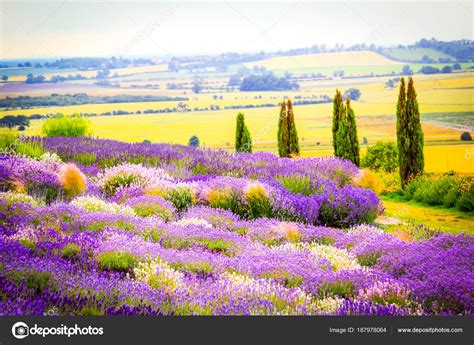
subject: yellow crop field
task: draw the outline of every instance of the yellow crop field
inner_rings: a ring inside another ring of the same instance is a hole
[[[166,142],[182,144],[186,144],[192,135],[197,135],[205,147],[232,149],[235,129],[235,117],[236,111],[184,113],[92,117],[91,120],[94,136],[132,142],[140,142],[146,139],[156,142]],[[427,171],[438,172],[453,170],[460,172],[474,173],[474,144],[442,145],[435,145],[438,140],[454,140],[458,143],[460,132],[456,130],[444,128],[428,124],[423,124],[423,129],[425,136],[425,165]],[[333,153],[330,145],[331,133],[331,121],[329,117],[324,118],[312,117],[310,113],[299,111],[297,115],[297,124],[301,147],[303,156],[312,156],[329,155]],[[246,120],[254,142],[255,150],[275,151],[278,113],[277,108],[254,109],[255,113],[247,113]],[[395,123],[393,119],[389,120],[383,117],[364,117],[358,119],[359,138],[367,137],[371,144],[379,140],[395,141]],[[34,120],[28,134],[40,134],[41,120]],[[315,145],[319,142],[320,146]]]
[[[432,172],[443,172],[452,170],[465,173],[474,173],[474,144],[468,145],[440,145],[426,146],[424,151],[425,157],[425,170]]]
[[[415,80],[415,86],[417,90],[420,113],[459,112],[474,111],[474,72],[461,74],[457,79],[447,74],[429,79],[424,78],[420,81]],[[218,105],[222,108],[226,106],[270,103],[275,104],[281,101],[285,96],[294,99],[298,96],[310,96],[333,95],[339,80],[333,80],[331,85],[326,81],[320,84],[310,83],[301,83],[302,90],[292,91],[242,92],[190,94],[184,95],[191,100],[185,102],[191,110],[196,107],[203,108],[213,105]],[[383,86],[386,79],[374,79],[370,83],[347,86],[341,90],[351,87],[356,87],[361,90],[362,95],[360,100],[353,103],[356,114],[362,116],[371,115],[394,114],[398,95],[398,89],[388,89]],[[30,109],[20,109],[0,112],[0,117],[6,115],[30,114],[75,113],[96,113],[111,112],[115,110],[134,112],[139,110],[172,108],[176,107],[178,102],[151,102],[147,103],[129,103],[95,104],[60,107],[45,107]],[[332,103],[296,107],[305,114],[310,112],[312,117],[321,117],[328,116],[332,110]],[[182,95],[182,91],[170,90],[154,90],[153,94],[159,94]],[[243,109],[247,113],[254,113],[258,109]],[[130,94],[138,94],[142,93],[135,90],[130,90]],[[214,99],[215,94],[223,99]]]
[[[386,141],[395,141],[395,115],[398,90],[385,88],[388,77],[373,77],[353,80],[339,79],[320,81],[301,81],[301,90],[258,92],[209,92],[197,94],[185,94],[190,99],[185,102],[189,109],[202,108],[218,105],[221,110],[213,111],[201,111],[90,117],[94,136],[134,142],[140,142],[146,139],[156,142],[169,142],[186,144],[192,135],[197,135],[206,147],[232,149],[235,127],[235,116],[240,111],[244,113],[256,150],[276,151],[276,136],[279,107],[235,109],[225,110],[224,106],[270,104],[276,104],[286,97],[295,100],[302,99],[311,99],[324,95],[332,96],[338,86],[343,92],[352,86],[358,88],[362,95],[359,101],[352,101],[356,115],[360,141],[365,136],[371,145],[379,140]],[[474,72],[415,76],[415,84],[421,113],[437,113],[474,112]],[[473,172],[474,152],[471,159],[464,159],[465,150],[470,154],[471,145],[450,145],[449,141],[458,144],[461,132],[447,125],[424,122],[423,127],[426,145],[425,151],[427,171],[439,171],[454,170],[465,172]],[[294,106],[296,122],[303,155],[325,155],[332,154],[331,141],[332,102],[323,104],[299,105]],[[66,113],[93,113],[97,114],[119,110],[133,112],[154,109],[176,108],[179,102],[144,102],[101,104],[90,104],[74,106],[21,109],[0,112],[0,117],[8,114],[19,115]],[[168,92],[175,95],[182,95],[183,90],[153,90],[153,94],[162,95]],[[30,129],[32,134],[40,134],[41,121],[34,120]],[[143,91],[139,89],[130,89],[130,94]]]
[[[238,110],[224,110],[220,111],[208,111],[181,113],[102,116],[90,118],[95,135],[105,138],[110,138],[127,141],[140,141],[147,139],[157,142],[165,142],[186,143],[190,136],[197,135],[207,146],[216,147],[226,147],[228,142],[232,142],[235,129],[235,118]],[[330,105],[325,104],[326,113],[321,110],[321,105],[300,106],[295,109],[298,133],[302,141],[314,143],[318,141],[327,143],[331,137],[331,128]],[[279,108],[268,108],[248,109],[244,112],[246,116],[246,121],[256,146],[263,145],[275,146]],[[378,140],[395,140],[395,120],[393,116],[357,116],[360,138],[367,137],[370,142],[374,142]],[[454,140],[459,140],[460,131],[424,123],[425,141]]]
[[[455,171],[461,173],[474,173],[474,144],[446,145],[430,145],[429,144],[424,146],[425,166],[425,170],[428,172],[442,173],[440,172]],[[328,144],[320,149],[315,147],[306,147],[302,146],[301,156],[305,157],[310,156],[324,156],[333,155],[333,150]],[[362,157],[365,153],[365,148],[361,147],[361,153]]]
[[[339,52],[331,53],[311,54],[280,57],[275,57],[261,61],[246,63],[245,65],[250,68],[254,66],[263,66],[268,69],[302,68],[315,67],[342,66],[362,66],[385,65],[389,65],[400,64],[400,63],[389,59],[381,55],[371,51],[356,51],[352,52]]]

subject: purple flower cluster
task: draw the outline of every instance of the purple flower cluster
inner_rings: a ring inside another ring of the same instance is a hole
[[[165,144],[154,144],[128,143],[111,140],[104,140],[88,138],[56,137],[52,138],[41,138],[44,147],[49,151],[56,152],[65,161],[79,161],[82,154],[88,154],[95,157],[93,165],[101,167],[115,165],[124,162],[141,162],[147,165],[160,166],[164,164],[176,166],[175,170],[184,166],[195,175],[209,175],[207,174],[242,176],[253,178],[261,178],[294,175],[301,175],[308,176],[313,180],[319,177],[329,177],[340,184],[345,184],[359,171],[353,164],[348,161],[332,157],[310,158],[303,158],[296,160],[278,157],[273,154],[261,152],[252,154],[245,153],[237,154],[230,154],[225,151],[193,148],[188,146]],[[32,138],[33,141],[39,138]]]
[[[351,180],[356,171],[354,165],[338,159],[282,159],[267,153],[233,155],[220,151],[202,150],[176,145],[131,144],[84,138],[44,138],[45,148],[58,153],[64,161],[89,162],[86,194],[71,200],[63,196],[58,178],[59,164],[42,162],[20,157],[8,157],[0,161],[0,295],[0,311],[2,315],[372,315],[474,315],[474,239],[469,234],[426,236],[412,242],[406,242],[370,224],[381,210],[378,198],[370,191],[354,186]],[[115,166],[125,162],[143,165]]]
[[[88,138],[57,138],[33,138],[29,140],[41,140],[46,149],[56,153],[65,161],[74,161],[89,174],[96,174],[103,168],[129,162],[138,163],[147,166],[162,168],[179,183],[196,184],[200,187],[198,198],[202,204],[231,210],[235,213],[246,218],[267,217],[303,222],[318,225],[322,224],[337,227],[349,227],[355,224],[371,223],[381,211],[380,201],[372,191],[354,186],[352,180],[358,170],[351,162],[332,157],[306,158],[294,159],[280,158],[271,153],[241,154],[231,154],[224,151],[199,149],[179,145],[159,144],[133,144],[114,141]],[[121,190],[115,185],[117,181],[110,181],[101,192],[106,194],[116,202],[120,202],[123,194],[139,196],[142,192],[141,186],[134,185],[130,178]],[[41,168],[38,177],[31,181],[32,188],[44,188],[46,184],[49,194],[55,193],[54,182],[56,175],[55,170]],[[245,198],[242,193],[250,181],[261,181],[268,193],[268,200]],[[225,193],[230,192],[229,200],[208,200],[201,192],[215,188]],[[87,194],[99,195],[97,187],[88,180]],[[174,204],[179,211],[185,209],[190,205]],[[291,186],[308,183],[302,190]],[[49,177],[48,181],[36,181],[45,177]],[[54,199],[57,195],[48,195],[48,199]],[[153,172],[146,171],[147,175]]]
[[[375,228],[361,226],[347,231],[268,219],[243,220],[229,211],[199,206],[190,209],[172,222],[165,222],[156,217],[144,217],[94,212],[85,214],[79,209],[64,203],[43,206],[26,203],[9,203],[2,197],[0,203],[2,218],[0,247],[2,262],[0,273],[5,298],[1,303],[4,314],[42,314],[55,307],[61,314],[99,315],[124,314],[154,315],[159,314],[309,314],[376,315],[474,314],[472,297],[474,241],[469,235],[442,235],[418,242],[406,243]],[[338,257],[343,254],[358,259],[360,266],[338,268]],[[112,257],[112,264],[104,266],[103,257]],[[125,259],[131,260],[125,268],[119,264]],[[100,298],[95,297],[95,291],[101,291]]]

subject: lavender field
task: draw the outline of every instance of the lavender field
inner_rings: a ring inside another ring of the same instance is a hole
[[[374,222],[385,210],[376,194],[355,184],[359,169],[350,162],[332,157],[291,159],[278,157],[270,153],[236,154],[169,144],[132,144],[106,140],[58,137],[26,139],[30,144],[41,143],[48,152],[37,159],[5,153],[0,160],[0,283],[1,287],[0,312],[4,315],[365,315],[474,315],[474,238],[469,234],[452,235],[421,226],[414,228],[409,238],[391,235]]]

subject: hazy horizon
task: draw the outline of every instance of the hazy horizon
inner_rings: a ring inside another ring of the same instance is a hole
[[[44,3],[35,3],[31,1],[2,1],[1,6],[1,36],[0,59],[43,58],[82,56],[119,56],[128,57],[139,56],[158,57],[236,52],[241,53],[264,51],[271,52],[324,44],[332,46],[337,43],[347,46],[359,43],[382,45],[412,44],[422,38],[434,37],[439,40],[473,39],[473,2],[357,2],[331,3],[322,1],[297,3],[287,1],[250,3],[246,2],[161,2],[143,1],[138,3],[125,1],[55,1]]]

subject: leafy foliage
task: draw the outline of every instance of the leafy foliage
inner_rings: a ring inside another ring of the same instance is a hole
[[[240,87],[240,91],[277,91],[299,89],[299,85],[297,83],[293,83],[289,81],[283,77],[276,77],[272,72],[261,75],[251,75],[244,78],[243,79]]]
[[[191,136],[188,142],[188,146],[197,147],[199,147],[200,143],[199,139],[196,135],[192,135],[194,136]]]
[[[396,171],[398,167],[398,149],[395,143],[389,142],[384,142],[378,141],[375,145],[368,147],[366,154],[362,160],[362,166],[369,168],[375,171],[383,171],[391,173]]]
[[[17,126],[29,126],[29,119],[24,115],[17,115],[19,116],[11,115],[6,115],[0,119],[0,127],[6,127],[10,129],[11,129]]]
[[[49,118],[44,122],[42,129],[43,134],[49,137],[56,137],[60,136],[73,137],[85,136],[89,134],[90,122],[89,120],[85,118],[78,115],[66,116],[68,115],[58,114],[57,116]]]

